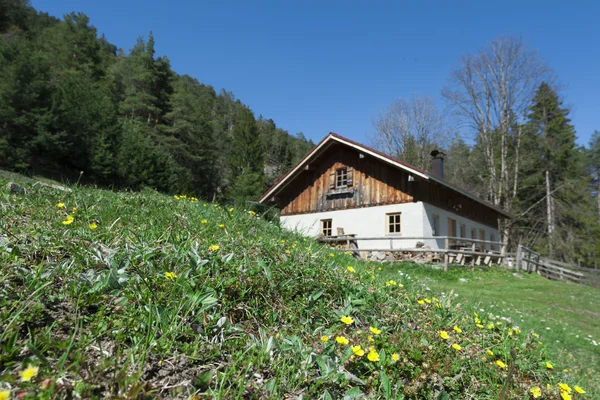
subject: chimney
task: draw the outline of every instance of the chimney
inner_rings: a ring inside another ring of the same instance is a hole
[[[440,179],[444,179],[444,158],[445,154],[438,150],[433,150],[430,154],[432,157],[432,169],[431,171],[433,175]]]

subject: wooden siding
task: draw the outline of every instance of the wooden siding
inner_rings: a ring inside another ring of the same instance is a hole
[[[278,194],[277,200],[282,216],[319,212],[421,201],[472,220],[497,229],[497,221],[500,216],[496,211],[449,188],[432,181],[422,179],[415,176],[413,181],[408,181],[409,176],[407,172],[367,155],[361,158],[358,150],[339,144],[334,144],[309,163],[309,170],[304,170]],[[342,190],[332,189],[331,178],[339,168],[348,168],[352,170],[352,186]]]

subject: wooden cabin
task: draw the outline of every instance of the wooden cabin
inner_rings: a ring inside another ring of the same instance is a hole
[[[443,180],[443,158],[437,155],[432,161],[434,173],[427,172],[331,132],[286,174],[261,196],[259,203],[274,204],[281,209],[281,221],[286,228],[299,231],[308,236],[333,236],[342,233],[356,237],[359,249],[380,249],[390,245],[393,238],[395,248],[414,248],[418,240],[431,249],[444,248],[444,240],[435,237],[444,236],[461,237],[485,240],[498,241],[498,218],[510,218],[510,214],[475,196]],[[360,241],[360,237],[382,237],[381,241]],[[424,240],[411,239],[402,240],[402,237],[413,238],[420,237]]]

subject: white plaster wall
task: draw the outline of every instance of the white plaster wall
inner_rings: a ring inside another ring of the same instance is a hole
[[[423,202],[379,206],[342,210],[287,216],[281,216],[281,221],[284,227],[291,230],[295,230],[307,236],[319,236],[321,232],[321,219],[332,219],[332,234],[336,236],[338,227],[343,228],[345,234],[356,234],[358,238],[363,237],[384,237],[392,239],[394,248],[414,248],[418,240],[403,240],[402,237],[420,237],[424,236],[423,230],[424,226],[423,221],[428,219],[424,215]],[[401,234],[386,235],[386,214],[401,212]],[[385,240],[365,241],[358,240],[358,249],[390,249],[390,239]]]
[[[337,228],[344,228],[344,234],[356,234],[357,238],[364,237],[385,237],[385,240],[363,241],[358,240],[358,249],[390,249],[390,239],[393,239],[393,248],[412,248],[416,246],[417,239],[402,239],[402,237],[433,237],[433,214],[439,215],[439,236],[447,236],[448,230],[448,217],[457,220],[457,236],[460,236],[460,224],[466,224],[466,237],[470,238],[472,228],[477,228],[477,238],[479,238],[479,229],[485,230],[486,240],[490,240],[490,233],[495,234],[495,239],[499,241],[498,230],[478,223],[423,202],[410,203],[360,208],[287,216],[281,216],[282,225],[287,229],[294,230],[306,235],[315,237],[321,235],[321,219],[332,219],[332,234],[337,235]],[[401,234],[386,235],[386,229],[387,219],[385,214],[401,212]],[[432,249],[444,248],[444,239],[426,239],[424,244]]]

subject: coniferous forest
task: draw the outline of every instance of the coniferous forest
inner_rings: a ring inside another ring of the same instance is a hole
[[[166,192],[192,194],[201,198],[233,201],[255,198],[275,179],[294,164],[313,144],[300,133],[295,136],[278,127],[272,120],[254,116],[250,108],[225,89],[218,93],[212,88],[187,75],[179,75],[172,69],[168,57],[155,55],[153,34],[149,34],[147,40],[140,38],[127,53],[100,36],[85,14],[70,13],[61,20],[35,10],[24,0],[2,0],[0,4],[0,168],[59,179],[113,187],[138,189],[147,187]]]

